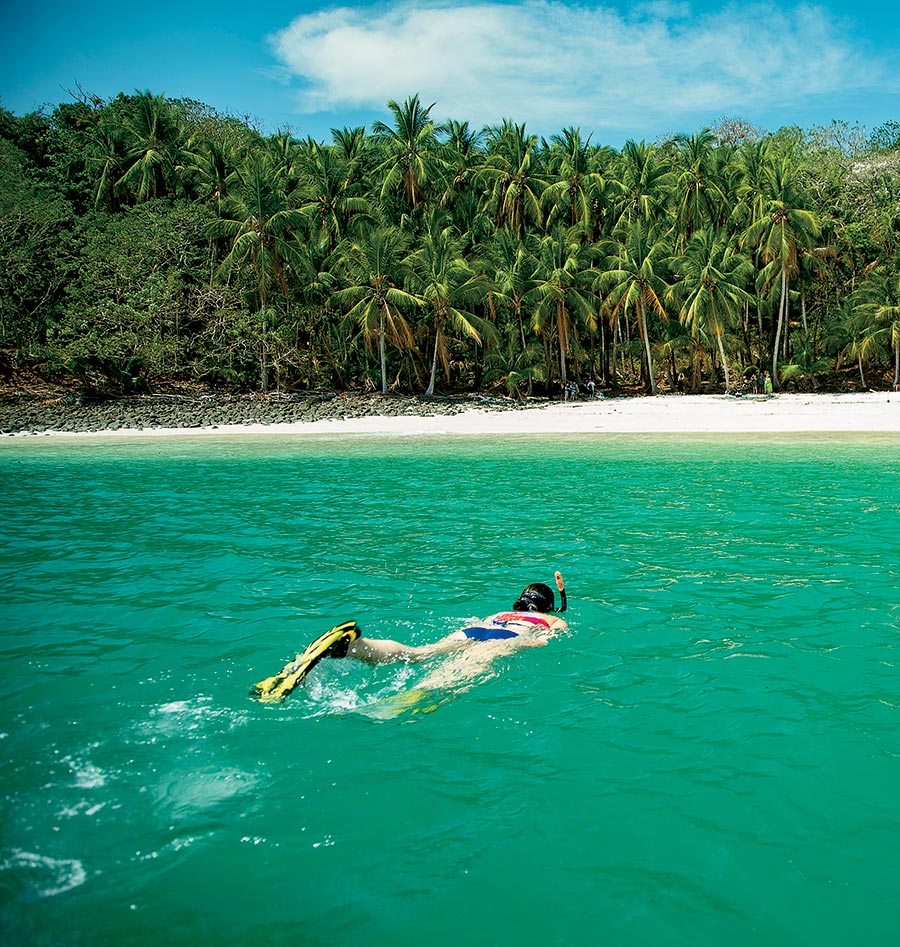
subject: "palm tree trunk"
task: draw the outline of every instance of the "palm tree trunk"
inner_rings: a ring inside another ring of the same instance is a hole
[[[379,346],[379,353],[381,376],[382,384],[381,393],[386,395],[387,389],[386,362],[385,339],[385,320],[384,311],[385,305],[382,309],[379,324],[378,342]]]
[[[782,268],[781,281],[781,295],[779,305],[776,332],[772,357],[772,381],[776,390],[778,390],[778,375],[777,371],[780,339],[785,316],[788,285],[786,268]]]
[[[864,375],[862,356],[862,351],[861,346],[857,346],[857,351],[858,365],[861,381],[862,388],[865,390],[867,387]]]
[[[542,335],[542,339],[544,347],[544,356],[547,367],[547,384],[548,392],[552,390],[553,382],[553,360],[550,340],[548,335],[545,331]]]
[[[559,355],[561,383],[565,386],[567,382],[566,355],[563,339],[563,316],[558,310],[557,315],[557,324],[559,340]]]
[[[517,305],[516,311],[520,334],[521,346],[521,350],[524,354],[526,347],[526,339],[521,306]]]
[[[757,318],[758,342],[758,349],[760,368],[760,373],[762,370],[762,366],[764,362],[765,355],[764,340],[764,330],[762,312],[762,305],[761,300],[757,298],[756,310]]]
[[[593,379],[597,377],[596,368],[596,359],[595,355],[596,339],[596,329],[590,333],[589,364],[589,378]]]
[[[725,382],[726,392],[731,390],[730,378],[728,366],[721,334],[717,333],[716,336],[721,361],[723,366],[725,377]]]
[[[425,393],[428,396],[433,396],[434,390],[440,336],[440,327],[436,325],[434,348],[429,383]]]
[[[610,362],[611,360],[611,372],[610,383],[613,388],[617,388],[618,366],[618,350],[619,328],[619,320],[617,314],[615,320],[612,326],[611,353]]]
[[[643,298],[638,299],[638,313],[640,325],[640,329],[644,345],[650,389],[651,395],[656,395],[657,391],[653,368],[652,358],[644,302]]]
[[[266,308],[265,301],[263,301],[261,310],[262,324],[262,330],[260,347],[261,393],[267,392],[268,376],[268,372],[266,354]]]
[[[899,384],[900,386],[900,331],[897,331],[894,348],[895,356],[895,365],[894,386],[895,390]]]
[[[607,385],[610,383],[608,333],[609,327],[607,321],[601,318],[600,322],[601,354],[601,371],[603,383]]]
[[[695,394],[699,392],[702,378],[703,362],[703,351],[695,337],[691,344],[691,394]]]

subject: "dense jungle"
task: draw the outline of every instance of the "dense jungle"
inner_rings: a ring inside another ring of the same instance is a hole
[[[740,119],[723,118],[709,128],[613,148],[572,127],[542,138],[512,119],[478,130],[463,120],[437,121],[417,95],[388,103],[389,121],[332,130],[331,141],[317,141],[289,129],[266,135],[249,118],[221,114],[201,103],[140,91],[106,101],[77,88],[63,104],[19,117],[0,107],[0,367],[7,389],[54,381],[95,393],[126,394],[200,387],[229,392],[345,390],[423,394],[474,392],[553,396],[572,383],[632,392],[738,390],[769,371],[775,390],[849,390],[898,386],[900,372],[900,124],[761,130]]]

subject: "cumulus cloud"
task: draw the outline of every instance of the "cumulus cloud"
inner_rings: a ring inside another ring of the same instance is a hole
[[[829,11],[812,5],[738,4],[695,16],[690,3],[659,0],[632,7],[627,14],[605,5],[574,5],[557,0],[521,0],[450,5],[442,0],[398,0],[374,6],[337,7],[300,16],[270,39],[278,60],[298,81],[298,110],[307,114],[355,108],[381,109],[389,99],[401,100],[417,91],[425,104],[436,102],[435,116],[467,119],[475,126],[509,117],[538,128],[577,125],[587,128],[608,129],[678,123],[680,119],[703,114],[711,117],[872,86],[884,79],[876,62],[855,49]]]

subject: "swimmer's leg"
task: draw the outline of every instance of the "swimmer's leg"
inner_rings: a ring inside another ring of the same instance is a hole
[[[418,646],[405,645],[390,639],[375,639],[360,637],[349,645],[346,656],[368,663],[386,663],[397,662],[418,663],[434,656],[463,650],[474,642],[457,632],[439,641],[428,645]]]
[[[348,621],[334,627],[317,638],[293,661],[288,663],[280,673],[257,683],[251,691],[251,695],[265,701],[280,701],[290,694],[323,657],[341,657],[345,655],[351,643],[359,638],[360,630],[355,621]]]
[[[440,705],[450,699],[449,697],[436,698],[432,692],[419,686],[411,690],[398,693],[382,699],[371,705],[366,710],[366,715],[379,719],[386,719],[399,716],[407,713],[418,714],[431,713],[438,709]]]

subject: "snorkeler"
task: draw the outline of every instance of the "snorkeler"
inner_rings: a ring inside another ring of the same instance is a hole
[[[463,628],[432,644],[417,646],[405,645],[389,639],[372,639],[360,637],[348,643],[345,653],[331,656],[347,656],[369,663],[380,663],[400,661],[412,663],[422,661],[434,656],[460,651],[481,642],[504,641],[515,647],[531,647],[547,645],[546,631],[566,629],[566,621],[551,614],[555,609],[555,601],[552,589],[543,583],[533,583],[525,588],[510,611],[493,614],[476,624]]]
[[[549,633],[565,630],[568,623],[551,613],[556,611],[554,593],[545,583],[533,583],[524,589],[509,611],[496,613],[472,625],[467,626],[434,643],[420,646],[405,645],[390,639],[363,638],[356,621],[348,621],[331,629],[313,642],[278,674],[257,683],[251,693],[264,701],[280,700],[287,696],[322,658],[352,658],[368,663],[404,662],[417,663],[435,656],[459,652],[491,643],[496,645],[487,656],[493,655],[499,650],[514,650],[521,647],[546,646]],[[566,593],[561,574],[557,571],[555,576],[561,599],[560,612],[565,611],[567,603]]]

